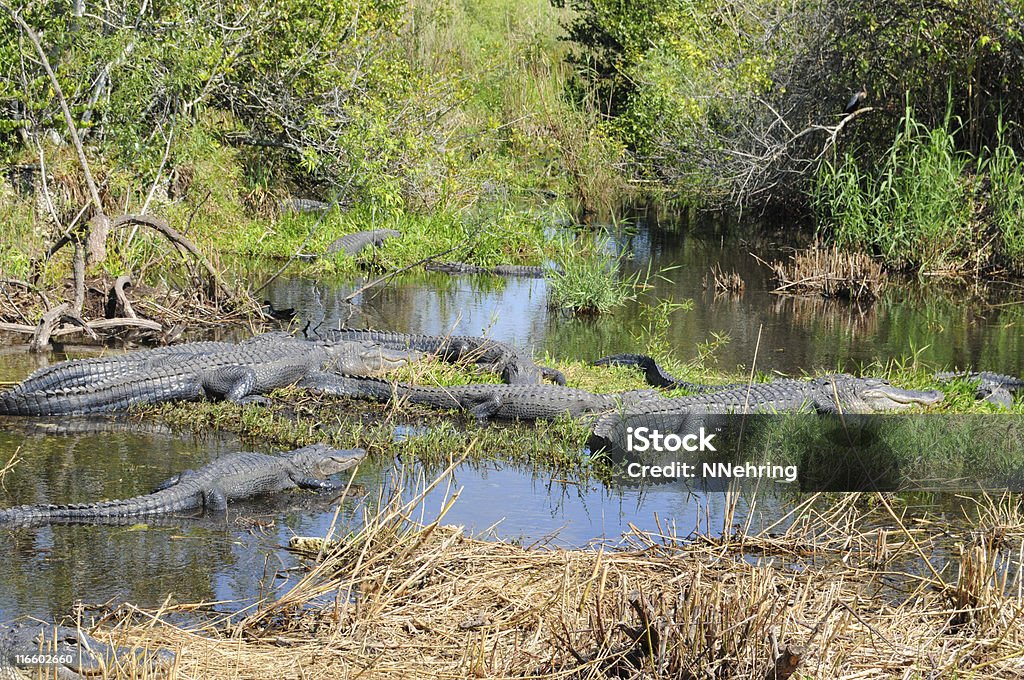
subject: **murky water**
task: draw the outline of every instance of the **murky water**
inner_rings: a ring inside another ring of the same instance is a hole
[[[632,257],[629,267],[677,267],[667,274],[673,281],[654,279],[645,299],[694,300],[693,310],[674,313],[668,334],[681,360],[695,357],[697,344],[719,333],[731,338],[715,355],[725,371],[740,366],[794,373],[916,356],[929,364],[971,366],[1009,373],[1024,373],[1020,306],[1015,288],[953,295],[902,285],[893,287],[874,307],[865,310],[813,300],[779,298],[770,294],[767,269],[753,256],[769,261],[786,256],[782,241],[766,236],[722,237],[716,225],[661,224],[657,229],[638,221],[632,233],[614,234],[613,248]],[[170,595],[177,601],[225,601],[227,611],[288,584],[298,563],[280,548],[293,534],[322,535],[334,517],[329,501],[306,494],[292,494],[270,504],[247,505],[224,517],[163,522],[145,525],[0,530],[0,621],[18,614],[65,613],[74,601],[128,600],[143,606],[158,606]],[[311,334],[343,323],[421,333],[482,333],[557,356],[592,359],[608,353],[644,350],[636,338],[644,321],[638,302],[607,318],[579,320],[548,307],[547,281],[428,274],[403,277],[356,299],[357,309],[339,301],[361,282],[314,280],[297,276],[276,281],[266,293],[276,308],[294,307]],[[720,528],[725,500],[722,494],[693,495],[678,483],[644,488],[587,486],[535,475],[534,471],[495,463],[456,469],[451,489],[439,488],[428,496],[424,512],[432,520],[450,490],[459,489],[459,500],[443,521],[527,543],[548,540],[572,546],[617,539],[631,525],[658,532],[671,524],[681,536],[708,522]],[[215,434],[199,438],[150,424],[65,419],[55,422],[0,421],[0,468],[16,455],[21,459],[4,479],[0,503],[73,502],[144,494],[166,477],[236,450],[267,450]],[[741,297],[717,296],[702,289],[702,279],[713,264],[738,272],[747,282]],[[38,361],[16,348],[0,348],[0,381],[17,381],[36,367]],[[362,465],[356,481],[371,491],[398,482],[392,460]],[[358,501],[343,506],[342,522],[358,522]],[[758,507],[768,517],[778,516],[778,506],[767,500]]]

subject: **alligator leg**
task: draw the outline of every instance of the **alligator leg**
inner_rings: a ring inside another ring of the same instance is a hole
[[[999,386],[986,386],[978,389],[976,393],[975,398],[980,400],[1007,408],[1012,408],[1014,401],[1013,395],[1007,388]]]
[[[481,422],[486,421],[494,417],[499,411],[503,403],[500,395],[492,392],[482,396],[481,400],[473,399],[470,404],[465,404],[464,407]]]
[[[564,374],[560,371],[551,367],[540,366],[541,372],[544,378],[558,385],[562,386],[566,386],[566,380]]]
[[[203,388],[207,395],[216,398],[221,398],[236,402],[250,395],[256,387],[257,381],[257,374],[251,367],[243,366],[228,366],[213,370],[202,378]]]
[[[218,488],[208,489],[203,491],[203,505],[205,509],[222,511],[226,511],[228,503],[224,491]]]

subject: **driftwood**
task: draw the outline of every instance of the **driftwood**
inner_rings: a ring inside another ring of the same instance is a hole
[[[188,238],[173,228],[163,219],[150,215],[125,214],[111,220],[105,215],[99,215],[90,220],[90,234],[100,231],[105,235],[126,226],[145,226],[161,234],[177,248],[195,258],[206,272],[209,277],[211,288],[222,297],[230,300],[238,297],[238,293],[227,286],[221,279],[219,274],[209,261]],[[48,259],[65,246],[76,241],[72,235],[65,235],[53,244],[43,259]],[[99,251],[105,254],[105,247],[101,248],[91,244],[88,249],[90,254],[89,263],[100,261],[91,258]]]
[[[132,286],[131,279],[128,275],[123,275],[117,278],[112,288],[111,293],[116,303],[110,315],[112,317],[116,316],[118,310],[117,305],[119,305],[124,316],[133,319],[137,319],[138,317],[125,293],[125,286]]]
[[[98,340],[99,336],[92,327],[82,319],[80,315],[74,312],[67,303],[62,303],[43,314],[39,324],[35,327],[25,327],[33,336],[29,349],[33,352],[43,352],[49,347],[49,341],[52,336],[72,332],[87,332],[93,339]],[[73,324],[72,328],[66,330],[62,333],[55,329],[57,322],[65,322]],[[9,324],[9,325],[17,328],[18,324]]]
[[[53,317],[47,338],[64,336],[81,332],[110,331],[125,328],[136,328],[158,332],[163,332],[163,326],[159,323],[150,319],[136,318],[121,318],[101,319],[65,327],[53,328],[59,320],[65,320],[74,323],[76,318],[65,314],[58,314]],[[0,331],[30,335],[34,335],[38,333],[40,327],[23,324],[0,322]],[[60,304],[53,309],[47,312],[44,316],[63,311]]]
[[[44,352],[49,346],[49,339],[57,322],[68,309],[67,303],[60,303],[43,314],[38,325],[32,331],[33,337],[29,347],[31,352]]]
[[[160,233],[177,247],[192,255],[206,271],[209,277],[211,287],[227,300],[235,300],[239,297],[237,291],[230,288],[223,281],[217,271],[202,253],[183,235],[171,227],[165,220],[149,215],[135,215],[129,214],[120,216],[111,221],[110,227],[111,231],[130,225],[146,226]]]
[[[136,327],[161,332],[164,328],[157,322],[138,318],[124,290],[126,285],[131,285],[131,279],[126,276],[119,277],[115,282],[112,292],[123,312],[125,318],[100,320],[87,323],[81,319],[85,298],[85,273],[87,258],[105,257],[105,244],[95,238],[101,233],[104,239],[114,230],[128,226],[145,226],[158,232],[183,252],[195,258],[205,270],[208,278],[209,295],[230,300],[238,300],[238,293],[227,286],[212,265],[188,239],[167,224],[165,220],[150,215],[123,215],[111,220],[101,213],[89,221],[89,240],[85,244],[76,236],[66,235],[51,247],[48,257],[69,243],[74,245],[73,271],[74,283],[74,298],[72,304],[61,303],[44,314],[36,328],[32,331],[34,336],[29,348],[33,352],[46,351],[51,336],[84,330],[97,339],[94,329],[104,329],[124,327]],[[61,319],[77,324],[80,328],[54,332],[55,323]],[[23,332],[19,324],[2,324],[0,329],[16,332]]]

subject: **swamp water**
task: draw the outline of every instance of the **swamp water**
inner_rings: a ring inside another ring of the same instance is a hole
[[[865,310],[814,300],[779,298],[770,294],[767,270],[750,253],[769,261],[785,257],[786,249],[765,237],[721,237],[714,225],[685,231],[640,223],[634,233],[615,237],[616,251],[632,255],[626,267],[677,267],[667,274],[672,283],[652,277],[645,299],[694,300],[693,309],[674,313],[667,335],[682,360],[695,358],[697,344],[720,332],[731,339],[715,353],[720,368],[730,371],[756,363],[757,370],[798,373],[913,357],[933,366],[972,366],[1005,373],[1024,373],[1020,307],[1014,287],[952,295],[905,286],[894,287],[873,307]],[[0,530],[0,621],[22,614],[64,614],[74,602],[130,601],[144,607],[157,607],[172,593],[173,602],[217,601],[225,611],[238,610],[257,597],[284,588],[297,576],[298,560],[280,548],[294,535],[324,535],[334,516],[329,499],[287,494],[271,503],[245,505],[222,517],[141,525]],[[362,282],[334,282],[295,277],[275,281],[266,293],[275,308],[294,308],[309,328],[323,332],[343,322],[416,333],[482,333],[555,356],[590,360],[613,352],[644,351],[636,339],[645,320],[639,302],[607,318],[580,321],[549,308],[546,281],[427,274],[403,277],[357,298],[358,313],[339,301]],[[681,536],[701,526],[721,530],[727,503],[724,494],[693,494],[679,483],[644,487],[570,482],[495,462],[458,467],[449,486],[442,484],[426,498],[423,518],[432,521],[452,490],[462,491],[443,521],[512,540],[579,546],[598,541],[615,542],[631,525],[657,533],[671,526]],[[138,495],[183,469],[198,467],[224,453],[245,449],[264,450],[215,433],[199,437],[148,423],[64,419],[54,422],[0,421],[0,468],[16,454],[21,460],[5,478],[0,494],[4,505],[31,502],[73,502]],[[404,483],[407,497],[419,491],[419,483],[399,481],[391,460],[363,464],[355,479],[373,498],[382,486]],[[721,296],[702,290],[702,279],[713,264],[743,276],[747,287],[741,296]],[[0,381],[17,381],[38,366],[25,353],[0,352]],[[755,512],[768,523],[781,515],[780,504],[762,496]],[[340,525],[358,525],[359,498],[342,505]],[[417,470],[406,470],[403,479],[417,479]]]

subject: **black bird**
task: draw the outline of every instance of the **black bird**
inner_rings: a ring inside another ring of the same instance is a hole
[[[844,114],[850,114],[857,110],[865,99],[867,98],[867,92],[865,87],[862,87],[862,89],[854,94],[849,101],[844,110]]]

